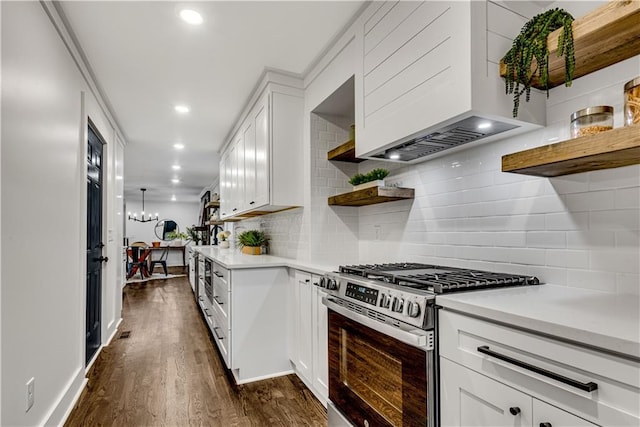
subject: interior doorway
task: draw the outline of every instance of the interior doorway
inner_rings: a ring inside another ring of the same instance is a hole
[[[86,284],[86,344],[85,365],[89,363],[101,345],[101,321],[102,289],[102,263],[109,260],[102,255],[103,244],[102,239],[102,212],[103,196],[102,185],[103,141],[89,121],[87,145],[87,222],[86,269],[87,273]]]

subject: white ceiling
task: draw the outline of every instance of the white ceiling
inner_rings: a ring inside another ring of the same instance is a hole
[[[167,1],[68,1],[60,3],[62,12],[71,28],[120,127],[128,144],[125,151],[125,198],[141,198],[139,188],[147,187],[145,200],[168,201],[175,194],[177,201],[197,201],[202,189],[216,180],[218,175],[218,152],[266,66],[302,75],[350,21],[362,5],[363,1],[214,1],[190,3]],[[180,19],[177,13],[182,4],[201,11],[205,22],[198,26],[189,25]],[[187,104],[192,108],[190,113],[182,116],[174,111],[175,104]],[[172,147],[179,141],[186,146],[181,152]],[[175,175],[182,181],[176,185],[170,181]],[[182,169],[176,172],[170,167],[178,163]]]

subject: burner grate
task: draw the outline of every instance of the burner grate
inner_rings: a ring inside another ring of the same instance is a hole
[[[466,271],[460,270],[451,273],[435,274],[409,275],[398,277],[398,283],[399,285],[431,291],[439,294],[453,292],[476,289],[486,289],[498,287],[509,286],[537,285],[539,282],[537,278],[509,274],[470,270]]]

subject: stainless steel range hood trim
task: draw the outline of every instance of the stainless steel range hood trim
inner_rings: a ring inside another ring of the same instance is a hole
[[[510,137],[537,129],[543,128],[541,125],[530,123],[495,115],[472,111],[467,112],[394,142],[388,144],[376,150],[357,156],[361,158],[407,164],[413,164],[429,160],[482,144]],[[433,151],[412,159],[390,158],[390,154],[393,150],[404,151],[426,151],[426,148],[418,146],[423,138],[427,141],[426,145],[435,147]],[[508,129],[497,132],[484,133],[480,130],[469,129],[469,125],[464,125],[471,119],[497,124]],[[459,128],[462,134],[468,131],[468,135],[462,135],[458,138],[446,136],[439,139],[439,135],[449,132]],[[482,134],[474,137],[473,132]],[[414,144],[415,148],[409,148]]]

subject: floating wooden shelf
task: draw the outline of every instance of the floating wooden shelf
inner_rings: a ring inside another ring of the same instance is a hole
[[[359,163],[367,159],[362,159],[355,157],[355,140],[352,139],[335,148],[327,153],[327,159],[329,160],[350,162],[353,163]]]
[[[210,201],[212,202],[208,202],[205,206],[205,208],[219,208],[220,206],[220,202],[218,201]]]
[[[224,221],[220,220],[218,221],[211,221],[205,222],[205,225],[212,226],[217,225],[219,226],[224,225]]]
[[[341,194],[334,196],[328,198],[328,205],[349,206],[362,206],[414,198],[414,189],[410,188],[388,187],[371,187],[364,189]]]
[[[574,38],[575,61],[574,79],[578,78],[634,56],[640,54],[640,1],[627,1],[611,1],[580,18],[575,20],[572,25]],[[549,88],[564,84],[565,68],[564,57],[557,57],[558,40],[562,29],[558,29],[550,34],[547,39],[549,54]],[[500,67],[500,74],[503,78],[506,74],[506,65],[501,62]],[[544,89],[536,79],[532,86],[540,89]]]
[[[502,156],[502,171],[537,176],[552,177],[597,170],[613,168],[636,164],[640,164],[640,125],[635,125],[615,129],[597,134],[573,139]]]

